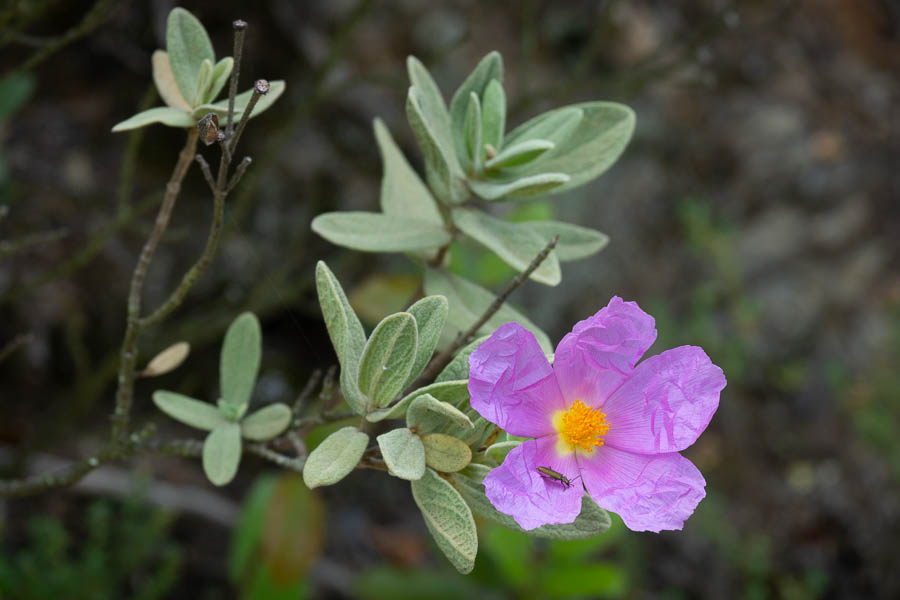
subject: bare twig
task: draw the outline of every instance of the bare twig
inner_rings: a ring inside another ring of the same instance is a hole
[[[233,136],[228,139],[225,143],[228,147],[229,152],[233,153],[257,103],[261,97],[269,92],[270,86],[269,82],[264,79],[259,79],[254,84],[250,100],[242,112],[241,117]],[[231,112],[228,116],[231,117]]]
[[[292,407],[292,412],[295,417],[299,415],[303,410],[307,402],[323,377],[323,373],[321,369],[316,369],[311,375],[306,384],[296,399]]]
[[[240,181],[244,174],[248,166],[252,163],[252,159],[248,156],[241,160],[226,188],[226,192],[229,194]]]

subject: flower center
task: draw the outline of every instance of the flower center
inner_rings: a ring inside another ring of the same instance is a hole
[[[592,452],[594,447],[603,446],[602,436],[608,433],[610,425],[606,421],[606,415],[597,408],[590,408],[577,398],[566,411],[558,413],[554,421],[562,441],[573,450],[579,449],[588,453]]]

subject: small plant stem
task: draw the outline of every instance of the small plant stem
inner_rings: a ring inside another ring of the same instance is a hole
[[[225,129],[226,140],[231,137],[233,130],[233,119],[235,98],[237,94],[237,87],[239,78],[245,32],[248,25],[246,21],[240,20],[235,20],[232,24],[234,30],[233,67],[230,80],[228,110],[226,130]]]
[[[261,79],[255,82],[250,100],[242,112],[240,120],[234,133],[233,137],[229,137],[225,143],[228,147],[229,153],[233,153],[242,134],[251,116],[253,111],[261,96],[267,94],[270,88],[270,84],[267,80]],[[229,111],[229,123],[231,120],[232,115]]]
[[[132,276],[127,305],[126,331],[121,348],[117,384],[115,410],[112,418],[113,441],[121,443],[127,437],[128,425],[133,397],[134,382],[136,377],[135,366],[137,362],[137,341],[142,328],[140,317],[143,286],[150,264],[163,234],[167,227],[184,178],[195,155],[199,133],[195,126],[188,130],[186,143],[180,153],[171,177],[167,185],[163,200],[152,233],[143,248]]]

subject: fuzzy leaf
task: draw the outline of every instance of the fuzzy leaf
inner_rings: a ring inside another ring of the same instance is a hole
[[[465,114],[464,131],[464,153],[461,155],[466,159],[465,162],[474,173],[481,173],[483,162],[482,121],[481,107],[478,96],[473,92],[470,95],[468,107]]]
[[[441,144],[432,124],[428,120],[424,112],[422,94],[418,88],[410,87],[407,99],[406,110],[408,120],[424,156],[428,185],[438,199],[449,204],[462,202],[465,198],[465,191],[461,184],[462,172],[456,155],[452,153],[452,148]]]
[[[152,377],[162,375],[172,371],[182,364],[189,354],[190,350],[190,346],[188,342],[180,341],[168,347],[154,357],[140,373],[140,377]]]
[[[482,100],[482,144],[490,144],[495,150],[499,151],[503,144],[506,116],[506,99],[502,84],[499,80],[495,79],[490,82],[485,90]]]
[[[169,14],[167,23],[166,36],[166,44],[173,75],[180,92],[185,99],[193,98],[196,91],[202,63],[204,59],[214,62],[215,57],[212,45],[206,30],[197,18],[183,8],[174,8]]]
[[[513,145],[531,139],[541,139],[553,142],[556,145],[560,145],[568,139],[579,126],[584,117],[584,110],[572,105],[541,114],[516,128],[506,136],[505,145]]]
[[[442,296],[428,296],[418,301],[406,310],[415,317],[418,333],[418,342],[415,359],[406,383],[408,386],[421,373],[429,361],[440,338],[448,314],[449,306],[446,298]]]
[[[175,420],[195,428],[208,431],[226,422],[225,419],[214,404],[197,400],[181,394],[163,390],[158,390],[153,393],[153,401],[159,409]]]
[[[411,85],[418,91],[417,98],[424,119],[434,133],[436,142],[447,155],[455,158],[451,132],[451,118],[446,106],[442,93],[426,68],[417,58],[410,56],[407,60],[407,70]]]
[[[554,252],[557,256],[559,261],[571,261],[587,257],[605,248],[609,241],[609,237],[605,234],[596,230],[572,224],[556,221],[530,221],[519,223],[518,226],[527,228],[538,234],[545,243],[549,242],[555,234],[559,236]]]
[[[451,213],[455,225],[466,234],[485,246],[512,267],[520,272],[525,270],[546,245],[542,237],[529,228],[497,219],[477,209],[456,208]],[[541,264],[532,273],[530,278],[544,284],[554,286],[561,282],[561,272],[559,262],[554,252],[551,252]]]
[[[424,448],[426,464],[437,471],[450,473],[459,471],[466,467],[471,461],[472,455],[471,449],[462,441],[454,437],[439,433],[432,433],[421,437]]]
[[[411,218],[372,212],[352,211],[323,213],[313,219],[311,226],[314,231],[332,243],[357,250],[376,252],[402,252],[438,248],[450,242],[451,236],[443,225]]]
[[[268,109],[285,91],[285,82],[281,80],[269,81],[269,92],[259,99],[251,114],[252,119]],[[200,119],[208,113],[215,112],[221,121],[227,120],[228,100],[224,99],[218,102],[202,104],[194,108],[193,114],[196,119]],[[251,89],[236,95],[235,100],[235,120],[239,119],[246,108],[254,91]]]
[[[249,415],[240,422],[242,437],[256,441],[263,441],[271,439],[282,433],[290,424],[292,416],[291,409],[283,403],[275,403],[264,407]]]
[[[403,312],[388,316],[377,325],[366,344],[362,355],[358,377],[359,390],[370,400],[370,406],[379,408],[387,405],[403,390],[416,356],[418,333],[415,319],[411,314]]]
[[[496,298],[491,292],[461,277],[438,270],[426,268],[424,287],[427,294],[438,294],[446,296],[449,303],[448,328],[464,331],[477,321]],[[531,331],[546,354],[552,354],[553,348],[547,335],[520,312],[504,304],[476,334],[491,334],[498,326],[514,320]]]
[[[166,105],[181,111],[189,112],[191,108],[179,89],[172,72],[168,53],[162,50],[156,50],[151,57],[153,79],[158,92]]]
[[[390,418],[402,418],[407,412],[408,407],[415,399],[424,394],[430,394],[437,399],[443,402],[447,402],[452,405],[458,407],[469,398],[468,380],[456,380],[430,384],[410,393],[392,406],[372,411],[366,415],[366,419],[371,422],[378,422]]]
[[[435,382],[442,382],[452,380],[468,379],[469,375],[469,356],[478,346],[482,342],[490,336],[482,336],[461,349],[451,361],[436,378]]]
[[[529,139],[506,147],[495,157],[486,161],[485,166],[487,170],[499,169],[523,165],[528,163],[536,159],[543,154],[556,146],[552,141],[537,139]]]
[[[494,51],[486,55],[456,91],[451,101],[450,108],[451,121],[456,154],[464,157],[466,152],[465,137],[465,126],[466,114],[470,101],[471,93],[481,100],[491,81],[503,82],[503,64],[501,55]]]
[[[427,469],[425,475],[420,479],[411,483],[412,492],[414,500],[421,511],[426,524],[438,546],[457,570],[462,573],[469,573],[473,568],[478,546],[477,532],[471,511],[460,494],[451,484],[440,477],[433,470]]]
[[[497,462],[498,464],[502,462],[510,451],[522,443],[520,440],[514,440],[510,441],[505,441],[497,442],[488,447],[484,452],[484,456]]]
[[[226,422],[217,426],[210,433],[203,444],[202,461],[204,471],[210,482],[217,486],[225,485],[233,479],[237,471],[241,457],[242,450],[241,437],[241,427],[236,423]]]
[[[473,424],[468,416],[450,403],[439,400],[429,393],[419,394],[411,403],[407,411],[407,426],[421,433],[429,433],[450,422],[464,428],[473,428]]]
[[[112,128],[112,132],[117,132],[135,129],[156,123],[160,123],[171,127],[186,128],[196,126],[196,121],[189,112],[169,107],[157,107],[140,112],[125,120],[117,124]]]
[[[482,199],[492,201],[511,196],[520,197],[528,197],[545,194],[568,183],[571,178],[564,173],[552,172],[547,172],[534,175],[530,175],[515,179],[494,180],[480,181],[470,180],[468,184],[472,192]]]
[[[333,433],[315,448],[310,454],[305,464],[303,472],[304,483],[311,489],[316,487],[334,484],[346,477],[355,467],[363,455],[368,444],[369,436],[352,426],[343,428]]]
[[[545,525],[531,530],[523,530],[512,517],[496,510],[485,496],[483,484],[460,473],[450,475],[454,487],[463,497],[472,511],[480,517],[493,521],[509,529],[523,533],[529,536],[561,540],[572,540],[585,539],[602,534],[608,529],[611,523],[608,513],[599,507],[586,494],[582,500],[582,511],[572,524]],[[477,466],[473,464],[469,468]]]
[[[204,59],[201,64],[196,85],[196,88],[190,101],[191,106],[199,105],[203,103],[206,91],[212,83],[213,69],[213,63],[208,59]]]
[[[260,364],[262,348],[261,331],[259,321],[253,313],[245,312],[236,318],[229,327],[226,333],[221,352],[220,363],[220,377],[221,405],[236,411],[239,416],[243,414],[252,394]]]
[[[400,428],[388,432],[377,437],[377,441],[386,465],[390,474],[396,477],[412,481],[421,479],[425,472],[426,455],[422,440],[415,434],[407,428]]]
[[[201,100],[204,103],[209,103],[214,101],[229,80],[233,67],[234,61],[232,57],[226,57],[217,62],[214,68],[208,85]]]
[[[380,119],[375,119],[374,124],[375,137],[381,154],[384,170],[381,186],[380,200],[382,211],[386,214],[423,221],[443,227],[443,221],[435,200],[430,191],[409,163],[403,153],[392,138],[388,129]]]

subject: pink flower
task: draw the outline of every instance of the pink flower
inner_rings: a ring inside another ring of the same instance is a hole
[[[472,408],[512,435],[533,438],[512,450],[501,465],[488,474],[484,481],[486,496],[499,511],[512,516],[521,527],[529,530],[545,524],[570,523],[579,515],[584,489],[600,507],[618,513],[628,527],[634,531],[680,529],[705,494],[705,481],[698,469],[678,452],[690,446],[706,428],[718,406],[720,392],[727,384],[723,373],[698,346],[682,346],[636,363],[656,339],[655,320],[633,303],[614,297],[607,306],[580,323],[559,343],[552,368],[532,334],[516,322],[504,324],[471,354],[469,388]],[[563,475],[567,481],[560,480],[553,472]]]

